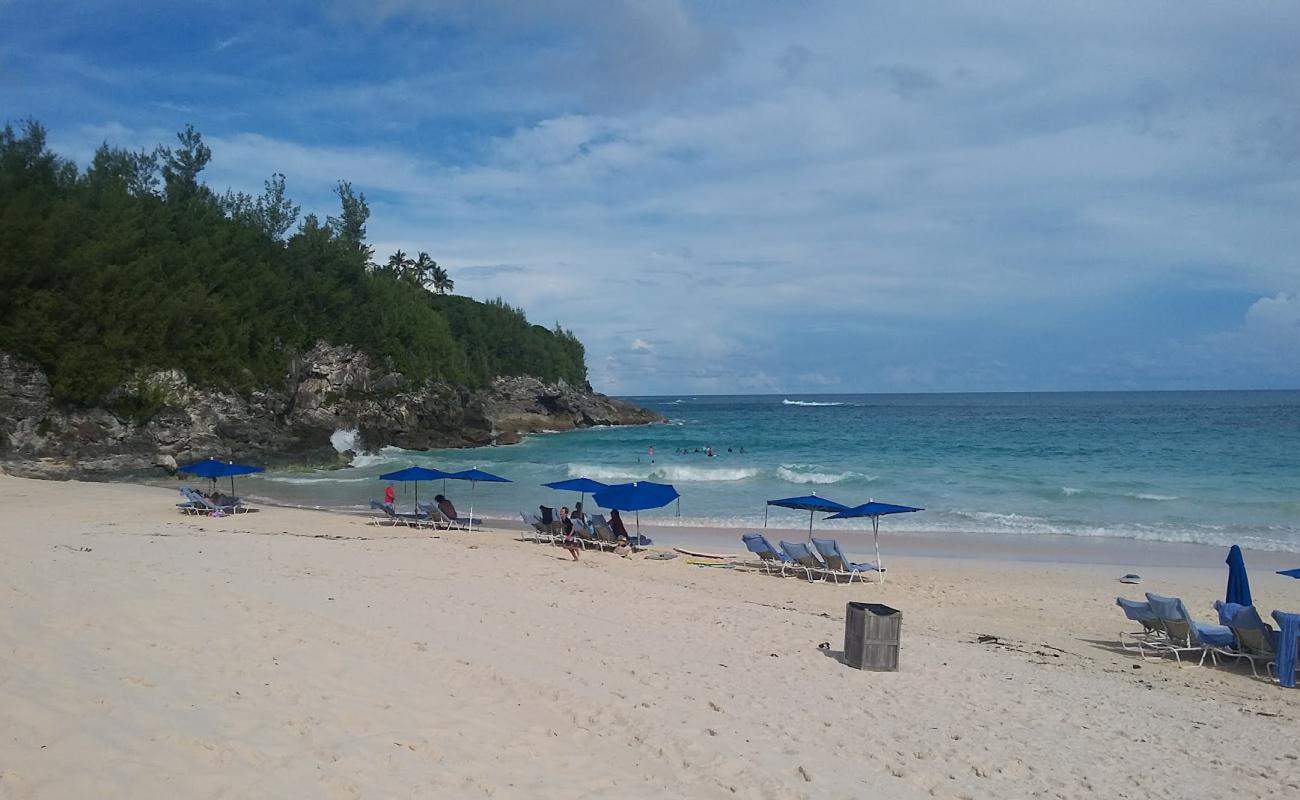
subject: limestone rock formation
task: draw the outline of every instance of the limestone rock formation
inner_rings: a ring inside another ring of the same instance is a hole
[[[244,395],[193,386],[179,369],[140,375],[131,389],[120,387],[106,399],[107,408],[76,409],[59,407],[51,401],[50,382],[38,366],[0,352],[0,469],[18,475],[53,478],[93,478],[175,471],[177,464],[211,455],[270,463],[334,464],[338,458],[329,438],[338,429],[358,429],[365,450],[391,445],[411,449],[517,443],[525,433],[602,425],[644,424],[663,421],[660,416],[593,391],[589,385],[548,384],[531,377],[498,378],[490,388],[474,391],[436,381],[413,385],[400,374],[377,369],[363,352],[321,343],[293,361],[281,385]],[[161,409],[143,421],[110,412],[122,395],[143,391],[161,402]]]

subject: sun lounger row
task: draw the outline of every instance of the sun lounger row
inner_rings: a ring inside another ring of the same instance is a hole
[[[811,582],[838,581],[842,579],[864,581],[864,574],[885,572],[874,563],[852,563],[845,557],[836,540],[812,538],[812,549],[806,543],[781,541],[779,550],[773,547],[762,533],[748,533],[741,536],[747,550],[758,556],[761,567],[766,571],[784,576],[788,574],[801,574]]]
[[[575,542],[584,549],[612,549],[617,546],[616,539],[608,522],[603,515],[593,514],[589,525],[579,520],[572,520],[572,524]],[[561,522],[557,519],[546,522],[541,515],[520,511],[521,518],[530,526],[524,532],[525,537],[539,543],[560,545],[563,538]]]
[[[1259,664],[1263,664],[1269,677],[1290,673],[1284,685],[1294,685],[1295,664],[1294,647],[1287,654],[1277,631],[1264,621],[1254,607],[1216,601],[1219,624],[1199,622],[1194,619],[1181,599],[1146,593],[1146,602],[1116,597],[1116,602],[1127,618],[1141,626],[1141,631],[1125,631],[1119,636],[1120,647],[1137,652],[1148,661],[1172,654],[1180,667],[1185,655],[1190,658],[1199,655],[1198,664],[1203,665],[1207,657],[1217,666],[1219,657],[1248,661],[1255,676],[1259,676]],[[1272,616],[1285,631],[1296,615],[1275,611]]]
[[[450,519],[434,504],[417,503],[415,513],[397,512],[393,505],[370,500],[371,509],[381,513],[370,518],[368,524],[380,526],[391,525],[402,525],[415,528],[432,528],[438,530],[469,530],[467,521]]]
[[[222,496],[219,503],[215,503],[191,487],[183,486],[179,490],[185,500],[175,505],[181,513],[193,515],[218,516],[249,512],[253,509],[243,504],[239,497]]]

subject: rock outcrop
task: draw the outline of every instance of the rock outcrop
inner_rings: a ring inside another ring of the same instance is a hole
[[[0,470],[23,476],[53,478],[99,478],[175,470],[176,464],[211,455],[268,463],[333,464],[339,459],[329,437],[339,429],[358,430],[363,449],[371,450],[390,445],[411,449],[517,443],[525,433],[603,425],[643,424],[663,421],[660,416],[593,391],[589,385],[548,384],[531,377],[498,378],[490,388],[474,391],[440,382],[414,384],[399,374],[374,368],[367,356],[351,348],[319,344],[296,360],[287,371],[283,385],[245,395],[196,387],[177,369],[139,376],[131,390],[120,388],[114,395],[143,392],[162,407],[145,420],[130,419],[103,408],[79,409],[58,407],[52,400],[49,380],[38,366],[0,352]]]

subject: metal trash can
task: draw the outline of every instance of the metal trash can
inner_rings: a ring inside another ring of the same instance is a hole
[[[883,604],[848,602],[846,612],[844,647],[844,662],[854,668],[873,671],[898,671],[901,625],[901,611]]]

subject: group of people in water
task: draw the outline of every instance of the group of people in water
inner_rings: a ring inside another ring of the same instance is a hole
[[[702,449],[697,447],[693,449],[689,448],[676,448],[674,453],[680,455],[686,455],[699,453],[703,452],[706,457],[716,457],[718,454],[713,447],[709,446]],[[745,447],[740,447],[737,451],[729,446],[725,452],[730,453],[735,452],[741,454],[747,454]]]

